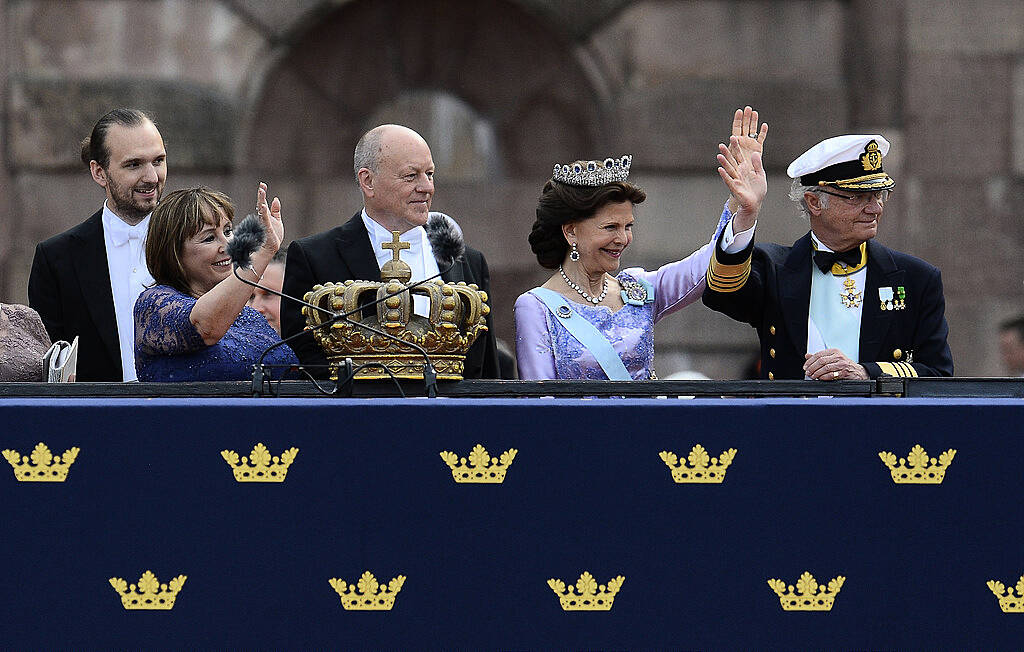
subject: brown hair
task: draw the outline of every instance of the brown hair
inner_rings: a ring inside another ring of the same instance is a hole
[[[173,192],[163,198],[153,212],[149,223],[145,248],[147,266],[156,283],[169,286],[191,296],[192,290],[181,259],[185,243],[194,236],[219,213],[223,212],[230,222],[234,216],[234,208],[229,196],[202,186]]]
[[[544,186],[536,211],[536,218],[529,236],[529,243],[541,266],[550,269],[557,269],[564,259],[569,247],[561,228],[563,224],[582,221],[592,217],[604,204],[630,202],[635,205],[643,202],[647,195],[641,188],[627,182],[614,182],[594,187],[578,187],[550,180]]]
[[[116,108],[101,117],[94,127],[90,135],[80,142],[80,158],[88,169],[91,160],[96,160],[102,169],[108,169],[110,161],[110,151],[106,141],[110,128],[117,124],[126,127],[137,127],[150,123],[156,125],[151,118],[143,111],[131,108]]]

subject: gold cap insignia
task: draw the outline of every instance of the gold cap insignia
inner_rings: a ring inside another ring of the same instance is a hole
[[[374,575],[367,569],[355,585],[348,584],[343,580],[335,578],[329,579],[329,583],[340,597],[342,606],[346,610],[375,611],[389,611],[393,608],[397,594],[401,589],[406,579],[405,575],[399,575],[391,580],[386,586],[380,585]]]
[[[897,456],[890,452],[882,451],[878,453],[879,457],[889,469],[894,483],[899,484],[941,484],[947,469],[951,464],[956,453],[956,449],[950,449],[941,454],[938,459],[934,458],[929,458],[925,450],[919,445],[915,445],[908,455],[906,459],[900,458],[897,466]]]
[[[17,451],[6,449],[1,452],[13,468],[16,479],[20,482],[62,482],[66,480],[69,469],[76,459],[80,449],[76,447],[72,447],[64,452],[63,456],[53,456],[49,449],[44,443],[40,442],[35,447],[30,456],[21,457]]]
[[[719,458],[709,457],[708,452],[698,443],[691,450],[685,461],[680,462],[676,454],[669,451],[662,451],[658,454],[671,471],[671,475],[676,483],[722,483],[727,469],[735,457],[737,450],[732,448],[722,452]]]
[[[513,448],[508,450],[501,454],[500,459],[489,457],[488,451],[481,444],[477,444],[469,455],[460,459],[454,452],[444,451],[439,452],[441,457],[451,469],[453,477],[456,483],[503,483],[507,471],[514,459],[518,451]]]
[[[619,592],[625,578],[620,575],[608,581],[607,586],[598,584],[591,574],[585,571],[576,582],[574,592],[573,587],[567,588],[563,580],[553,579],[548,579],[548,585],[558,597],[563,611],[608,611],[612,608],[615,595]]]
[[[787,586],[781,579],[767,579],[768,584],[778,596],[783,610],[788,611],[830,611],[839,592],[845,581],[845,576],[838,576],[830,581],[827,586],[818,584],[815,579],[810,573],[805,571],[797,582],[794,590],[794,585]]]
[[[128,585],[123,578],[110,578],[109,583],[121,597],[122,604],[126,610],[171,610],[174,606],[176,598],[187,578],[184,574],[173,579],[167,584],[160,584],[155,576],[151,571],[147,570],[139,579],[138,586],[134,584]]]
[[[866,145],[864,153],[860,155],[860,160],[863,167],[864,171],[871,172],[881,169],[882,165],[882,155],[876,140],[872,140]]]
[[[1005,613],[1024,613],[1024,576],[1023,574],[1014,587],[1007,588],[1000,582],[993,580],[987,581],[987,586],[997,598],[1001,609]]]
[[[251,451],[249,459],[243,456],[240,464],[238,455],[235,451],[225,450],[221,451],[222,458],[232,467],[234,476],[237,482],[284,482],[288,469],[296,457],[298,449],[294,447],[285,450],[280,457],[276,456],[272,457],[264,444],[258,442]]]

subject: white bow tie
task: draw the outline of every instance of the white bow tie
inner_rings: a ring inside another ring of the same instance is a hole
[[[121,246],[127,243],[130,239],[135,240],[139,240],[143,238],[145,234],[145,228],[141,223],[132,227],[120,219],[115,219],[110,221],[110,235],[112,243],[116,246]]]

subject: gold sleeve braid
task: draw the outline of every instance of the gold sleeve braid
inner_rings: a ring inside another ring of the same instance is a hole
[[[751,258],[749,254],[741,264],[724,264],[718,261],[716,256],[712,257],[707,274],[707,286],[714,291],[722,293],[734,292],[742,288],[749,277],[751,266]]]
[[[883,373],[895,377],[902,377],[906,378],[915,377],[919,375],[911,364],[904,362],[876,362]]]

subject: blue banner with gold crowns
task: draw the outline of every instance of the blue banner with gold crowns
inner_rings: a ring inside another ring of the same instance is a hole
[[[0,648],[67,648],[356,648],[361,649],[786,648],[1012,649],[1024,638],[1024,562],[1020,502],[1024,489],[1024,403],[1018,400],[872,399],[656,400],[486,400],[12,399],[0,401],[0,565]]]

